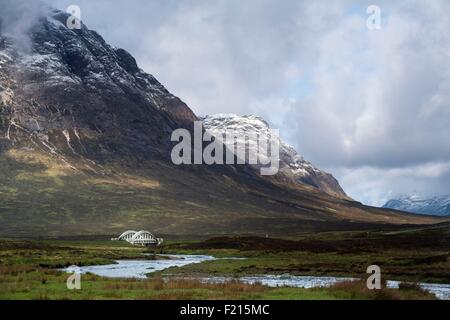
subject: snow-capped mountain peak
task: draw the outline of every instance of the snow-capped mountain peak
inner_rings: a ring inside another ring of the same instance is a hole
[[[382,207],[415,213],[429,215],[433,215],[446,216],[450,215],[450,195],[438,196],[428,198],[416,193],[411,195],[402,195],[395,199],[390,200]]]
[[[305,184],[337,197],[348,198],[340,186],[338,182],[332,175],[321,170],[306,160],[290,145],[277,136],[280,148],[280,168],[279,173],[283,179],[293,183]],[[203,125],[205,129],[214,135],[214,132],[234,131],[239,136],[244,137],[250,133],[254,135],[256,134],[263,139],[268,139],[269,136],[273,136],[269,123],[261,117],[254,115],[239,116],[234,114],[216,114],[202,117]]]

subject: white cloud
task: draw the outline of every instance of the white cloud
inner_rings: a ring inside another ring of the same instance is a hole
[[[448,195],[448,182],[450,178],[450,162],[438,162],[434,163],[426,163],[415,166],[392,168],[361,167],[357,168],[336,168],[335,171],[340,178],[341,183],[350,196],[355,197],[360,201],[378,206],[382,206],[389,200],[400,195],[418,193],[425,196],[444,195]]]
[[[0,0],[0,30],[11,39],[13,39],[18,49],[23,50],[30,50],[31,44],[28,35],[28,33],[32,27],[37,21],[39,19],[40,15],[44,13],[46,8],[39,2],[34,1],[30,2],[25,0]]]

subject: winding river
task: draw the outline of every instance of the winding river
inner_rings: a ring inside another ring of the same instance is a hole
[[[220,258],[204,255],[159,255],[168,259],[156,260],[119,260],[114,264],[107,265],[85,266],[78,268],[77,272],[84,273],[90,273],[105,277],[118,278],[145,278],[148,273],[159,271],[172,267],[180,267],[191,264],[200,263],[206,261],[218,260]],[[278,287],[283,286],[304,288],[327,287],[342,281],[357,280],[353,278],[337,277],[311,276],[277,275],[258,275],[256,276],[247,276],[238,278],[239,281],[250,284],[260,283],[270,287]],[[443,284],[422,283],[418,284],[424,289],[436,295],[437,298],[444,300],[450,300],[450,284]],[[233,279],[228,277],[202,277],[197,280],[216,283],[229,281]],[[388,288],[398,288],[400,283],[397,281],[387,281]],[[70,272],[74,272],[73,268],[67,268],[63,271]],[[240,259],[238,258],[223,258],[226,259]]]

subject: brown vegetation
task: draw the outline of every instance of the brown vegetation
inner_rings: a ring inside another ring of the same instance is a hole
[[[378,300],[414,300],[418,299],[423,300],[427,299],[432,300],[437,299],[434,295],[425,291],[417,284],[401,283],[399,289],[393,289],[387,288],[386,283],[382,283],[382,288],[378,290],[377,289],[369,290],[367,287],[365,279],[360,281],[347,281],[338,283],[331,287],[331,290],[342,291],[350,294],[352,298],[356,299],[360,298]]]

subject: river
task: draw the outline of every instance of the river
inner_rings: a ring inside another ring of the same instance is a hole
[[[77,269],[81,273],[90,273],[105,277],[118,278],[145,278],[148,273],[159,271],[172,267],[181,267],[186,265],[220,259],[211,256],[203,255],[160,255],[168,259],[156,260],[119,260],[114,264],[106,265],[84,266]],[[259,283],[271,287],[278,287],[283,286],[303,288],[327,287],[340,282],[357,279],[352,278],[323,276],[305,276],[283,275],[257,275],[253,276],[247,276],[236,279],[249,284]],[[422,288],[436,295],[439,299],[446,300],[450,300],[450,284],[418,283]],[[233,280],[233,278],[225,277],[203,277],[197,279],[206,282],[223,282]],[[388,288],[398,288],[400,282],[396,281],[387,281]],[[67,268],[63,271],[70,272],[74,272],[73,268]],[[219,258],[222,259],[241,259],[239,258]]]

